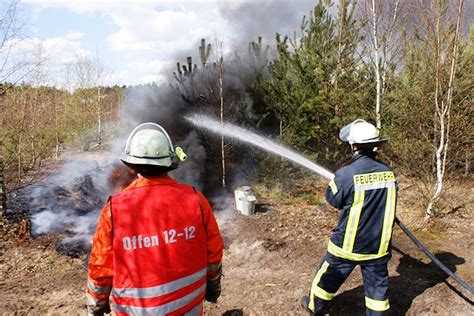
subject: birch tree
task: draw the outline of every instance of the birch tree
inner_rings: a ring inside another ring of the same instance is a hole
[[[218,67],[219,68],[218,72],[219,80],[219,88],[220,110],[220,120],[222,127],[224,123],[224,103],[223,82],[224,66],[223,61],[223,57],[221,56]],[[222,176],[221,181],[223,189],[224,188],[226,187],[226,174],[225,151],[225,143],[224,134],[221,134],[221,154],[222,172]]]
[[[218,80],[218,88],[219,108],[219,112],[220,122],[223,127],[225,117],[224,90],[224,62],[223,41],[219,39],[216,34],[214,41],[214,50],[210,50],[213,56],[216,61],[216,73]],[[225,134],[221,134],[220,154],[221,158],[221,184],[224,189],[226,186],[226,147],[224,135]]]
[[[22,17],[21,12],[18,6],[19,0],[12,1],[4,1],[0,2],[0,81],[3,82],[7,81],[16,83],[21,81],[28,75],[38,66],[42,63],[42,60],[37,59],[34,52],[29,51],[31,47],[26,48],[21,45],[24,38],[22,31],[26,23],[24,17]]]
[[[445,1],[433,1],[432,3],[435,13],[435,65],[435,92],[434,96],[435,112],[435,122],[439,135],[435,154],[436,170],[436,180],[433,190],[433,194],[426,209],[426,216],[430,217],[433,216],[433,209],[434,205],[439,199],[443,189],[443,182],[446,171],[446,162],[448,154],[448,147],[450,139],[451,119],[451,111],[453,100],[453,92],[456,82],[456,72],[457,68],[460,42],[460,27],[463,10],[464,0],[459,0],[456,18],[455,30],[452,35],[451,44],[448,48],[447,55],[442,50],[442,21],[447,9]],[[449,72],[449,77],[447,86],[444,85],[441,71],[441,67],[444,60],[450,63]]]
[[[77,60],[67,65],[66,66],[69,78],[70,76],[68,85],[71,90],[79,90],[91,92],[92,94],[86,93],[80,101],[86,106],[91,105],[94,107],[96,127],[95,134],[95,140],[98,145],[102,142],[103,134],[103,93],[102,88],[109,77],[111,73],[110,71],[100,59],[97,53],[93,58],[86,56],[77,56]],[[83,148],[88,148],[88,145],[84,144]]]
[[[220,122],[249,121],[247,108],[248,102],[247,90],[257,75],[248,62],[243,61],[237,53],[233,55],[224,55],[223,41],[216,35],[210,45],[203,39],[198,49],[199,55],[199,65],[193,62],[192,56],[187,57],[186,63],[178,62],[176,70],[173,74],[176,82],[174,86],[184,102],[192,109],[197,109],[201,112],[215,116]],[[213,162],[213,170],[219,169],[221,174],[214,180],[219,182],[222,187],[228,187],[227,171],[229,167],[240,153],[233,152],[234,142],[221,135],[220,142],[216,142],[214,136],[203,133],[199,135],[206,149],[208,160]]]
[[[396,59],[399,55],[400,49],[399,41],[402,34],[400,26],[403,20],[403,6],[400,0],[388,1],[365,0],[358,2],[360,11],[363,17],[362,21],[366,29],[365,33],[369,54],[369,61],[372,66],[374,71],[375,89],[375,115],[376,125],[379,130],[382,126],[382,107],[383,97],[387,84],[387,74],[390,67],[394,67],[397,64]]]

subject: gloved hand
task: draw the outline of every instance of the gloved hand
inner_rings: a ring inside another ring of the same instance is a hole
[[[111,313],[110,305],[108,300],[101,300],[94,306],[88,305],[88,316],[104,316],[102,315],[107,314]]]
[[[208,278],[205,296],[205,300],[212,303],[217,303],[217,301],[221,294],[221,276],[220,274],[217,276],[212,278],[212,279]]]

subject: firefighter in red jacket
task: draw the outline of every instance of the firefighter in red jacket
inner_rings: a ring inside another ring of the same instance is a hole
[[[215,303],[220,295],[221,261],[223,253],[223,241],[211,208],[205,197],[193,187],[179,183],[168,176],[167,172],[177,167],[176,158],[183,161],[187,157],[179,147],[174,148],[170,138],[165,130],[157,124],[145,123],[136,127],[128,138],[125,150],[126,156],[123,162],[138,173],[139,177],[120,193],[111,196],[102,211],[93,240],[93,244],[90,256],[87,285],[88,315],[101,315],[110,312],[109,304],[117,315],[202,315],[204,299]]]

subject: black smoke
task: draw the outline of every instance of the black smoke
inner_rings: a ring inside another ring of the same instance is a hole
[[[58,250],[74,256],[89,249],[101,207],[113,190],[107,186],[106,180],[112,171],[112,166],[122,158],[126,139],[131,130],[140,123],[153,122],[160,124],[167,130],[174,144],[182,147],[187,154],[188,160],[170,174],[178,180],[209,192],[220,192],[220,139],[190,126],[184,119],[188,114],[198,112],[219,118],[222,95],[224,102],[225,120],[245,126],[254,126],[256,122],[251,94],[251,85],[264,69],[269,60],[267,45],[274,41],[275,33],[289,34],[298,29],[303,15],[315,5],[313,1],[286,2],[282,1],[261,1],[257,2],[221,2],[218,9],[235,31],[230,43],[224,43],[233,49],[232,53],[220,51],[218,40],[212,41],[212,32],[205,44],[213,46],[205,64],[201,63],[198,47],[202,39],[190,39],[198,44],[185,59],[182,51],[177,54],[176,61],[181,63],[173,69],[166,69],[165,77],[169,77],[169,82],[159,85],[153,84],[127,87],[120,112],[119,127],[122,132],[112,141],[106,158],[101,156],[73,157],[56,175],[37,185],[31,187],[23,195],[28,196],[33,233],[37,235],[55,232],[66,232],[67,238],[58,242]],[[227,172],[229,187],[242,185],[242,166],[248,158],[253,156],[248,150],[244,150],[227,139]],[[257,48],[258,53],[247,50],[249,42],[257,40],[260,35],[264,39]]]

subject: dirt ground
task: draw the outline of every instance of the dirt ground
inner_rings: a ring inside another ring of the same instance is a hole
[[[244,216],[234,211],[232,197],[214,199],[214,207],[225,241],[223,268],[222,294],[217,304],[205,303],[205,315],[220,315],[233,310],[242,311],[244,315],[305,315],[299,305],[300,297],[306,293],[311,283],[317,265],[324,254],[332,227],[336,224],[339,213],[322,202],[301,201],[296,198],[271,198],[262,190],[256,190],[258,200],[257,213],[252,216]],[[28,222],[13,224],[0,220],[0,232],[3,238],[0,242],[0,315],[85,315],[85,289],[86,273],[85,256],[76,259],[55,253],[55,243],[60,235],[50,235],[31,238],[28,234]],[[393,246],[393,257],[389,264],[390,282],[390,302],[393,315],[474,315],[473,296],[437,268],[416,247],[398,227],[394,229]],[[443,262],[470,285],[474,284],[474,232],[473,209],[474,189],[472,182],[462,184],[463,192],[459,197],[462,201],[461,206],[433,221],[425,221],[416,197],[410,194],[410,185],[402,183],[398,208],[398,217]],[[365,315],[364,298],[360,271],[357,267],[333,299],[330,315]],[[325,183],[313,182],[304,185],[310,188],[309,193],[322,197]]]

